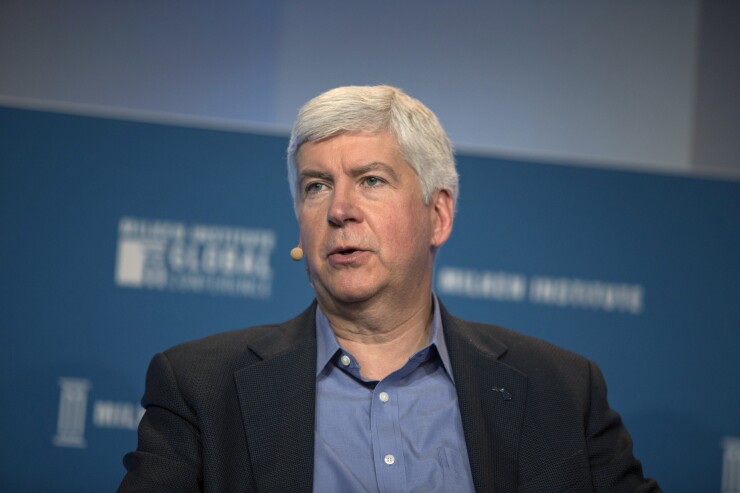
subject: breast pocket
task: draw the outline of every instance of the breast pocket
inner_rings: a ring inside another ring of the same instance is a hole
[[[548,467],[542,472],[533,478],[520,485],[518,489],[519,493],[563,493],[592,492],[593,490],[590,480],[588,461],[583,450],[579,451],[567,458],[557,462]]]

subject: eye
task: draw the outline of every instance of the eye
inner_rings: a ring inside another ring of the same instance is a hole
[[[363,184],[368,187],[373,188],[379,186],[383,184],[383,180],[380,178],[376,176],[368,176],[363,179]]]
[[[308,183],[305,187],[304,190],[307,195],[312,194],[314,194],[320,192],[325,189],[325,184],[320,182],[310,182],[312,183]]]

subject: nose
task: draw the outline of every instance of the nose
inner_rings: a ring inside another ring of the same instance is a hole
[[[348,222],[361,222],[363,218],[362,212],[358,202],[359,198],[355,190],[350,186],[336,184],[332,194],[327,215],[329,223],[340,228]]]

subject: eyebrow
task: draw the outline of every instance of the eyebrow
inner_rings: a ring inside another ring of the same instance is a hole
[[[300,172],[299,177],[299,181],[303,182],[302,181],[308,178],[316,178],[324,180],[331,181],[332,179],[332,175],[328,173],[322,171],[311,169],[305,169]]]
[[[374,171],[382,171],[388,174],[394,181],[398,181],[398,176],[395,171],[392,167],[384,163],[380,162],[372,162],[351,170],[350,173],[353,177],[358,177],[370,173]]]
[[[382,171],[388,174],[393,181],[398,181],[398,175],[392,167],[382,162],[372,162],[350,170],[350,175],[353,177],[357,177],[376,171]],[[333,177],[332,174],[319,170],[309,168],[301,171],[299,175],[299,182],[309,178],[315,178],[329,181],[333,181]]]

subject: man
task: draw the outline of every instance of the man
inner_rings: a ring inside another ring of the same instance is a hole
[[[148,371],[138,449],[123,458],[128,472],[118,491],[376,492],[659,491],[654,481],[643,479],[640,463],[633,457],[631,440],[618,415],[607,404],[605,383],[597,367],[584,358],[535,339],[498,327],[462,321],[450,315],[431,291],[435,254],[451,233],[457,196],[457,176],[450,141],[431,110],[394,87],[340,87],[314,98],[300,110],[288,149],[289,180],[300,227],[300,244],[294,257],[302,257],[317,300],[302,314],[289,322],[217,335],[175,347],[155,356]]]

